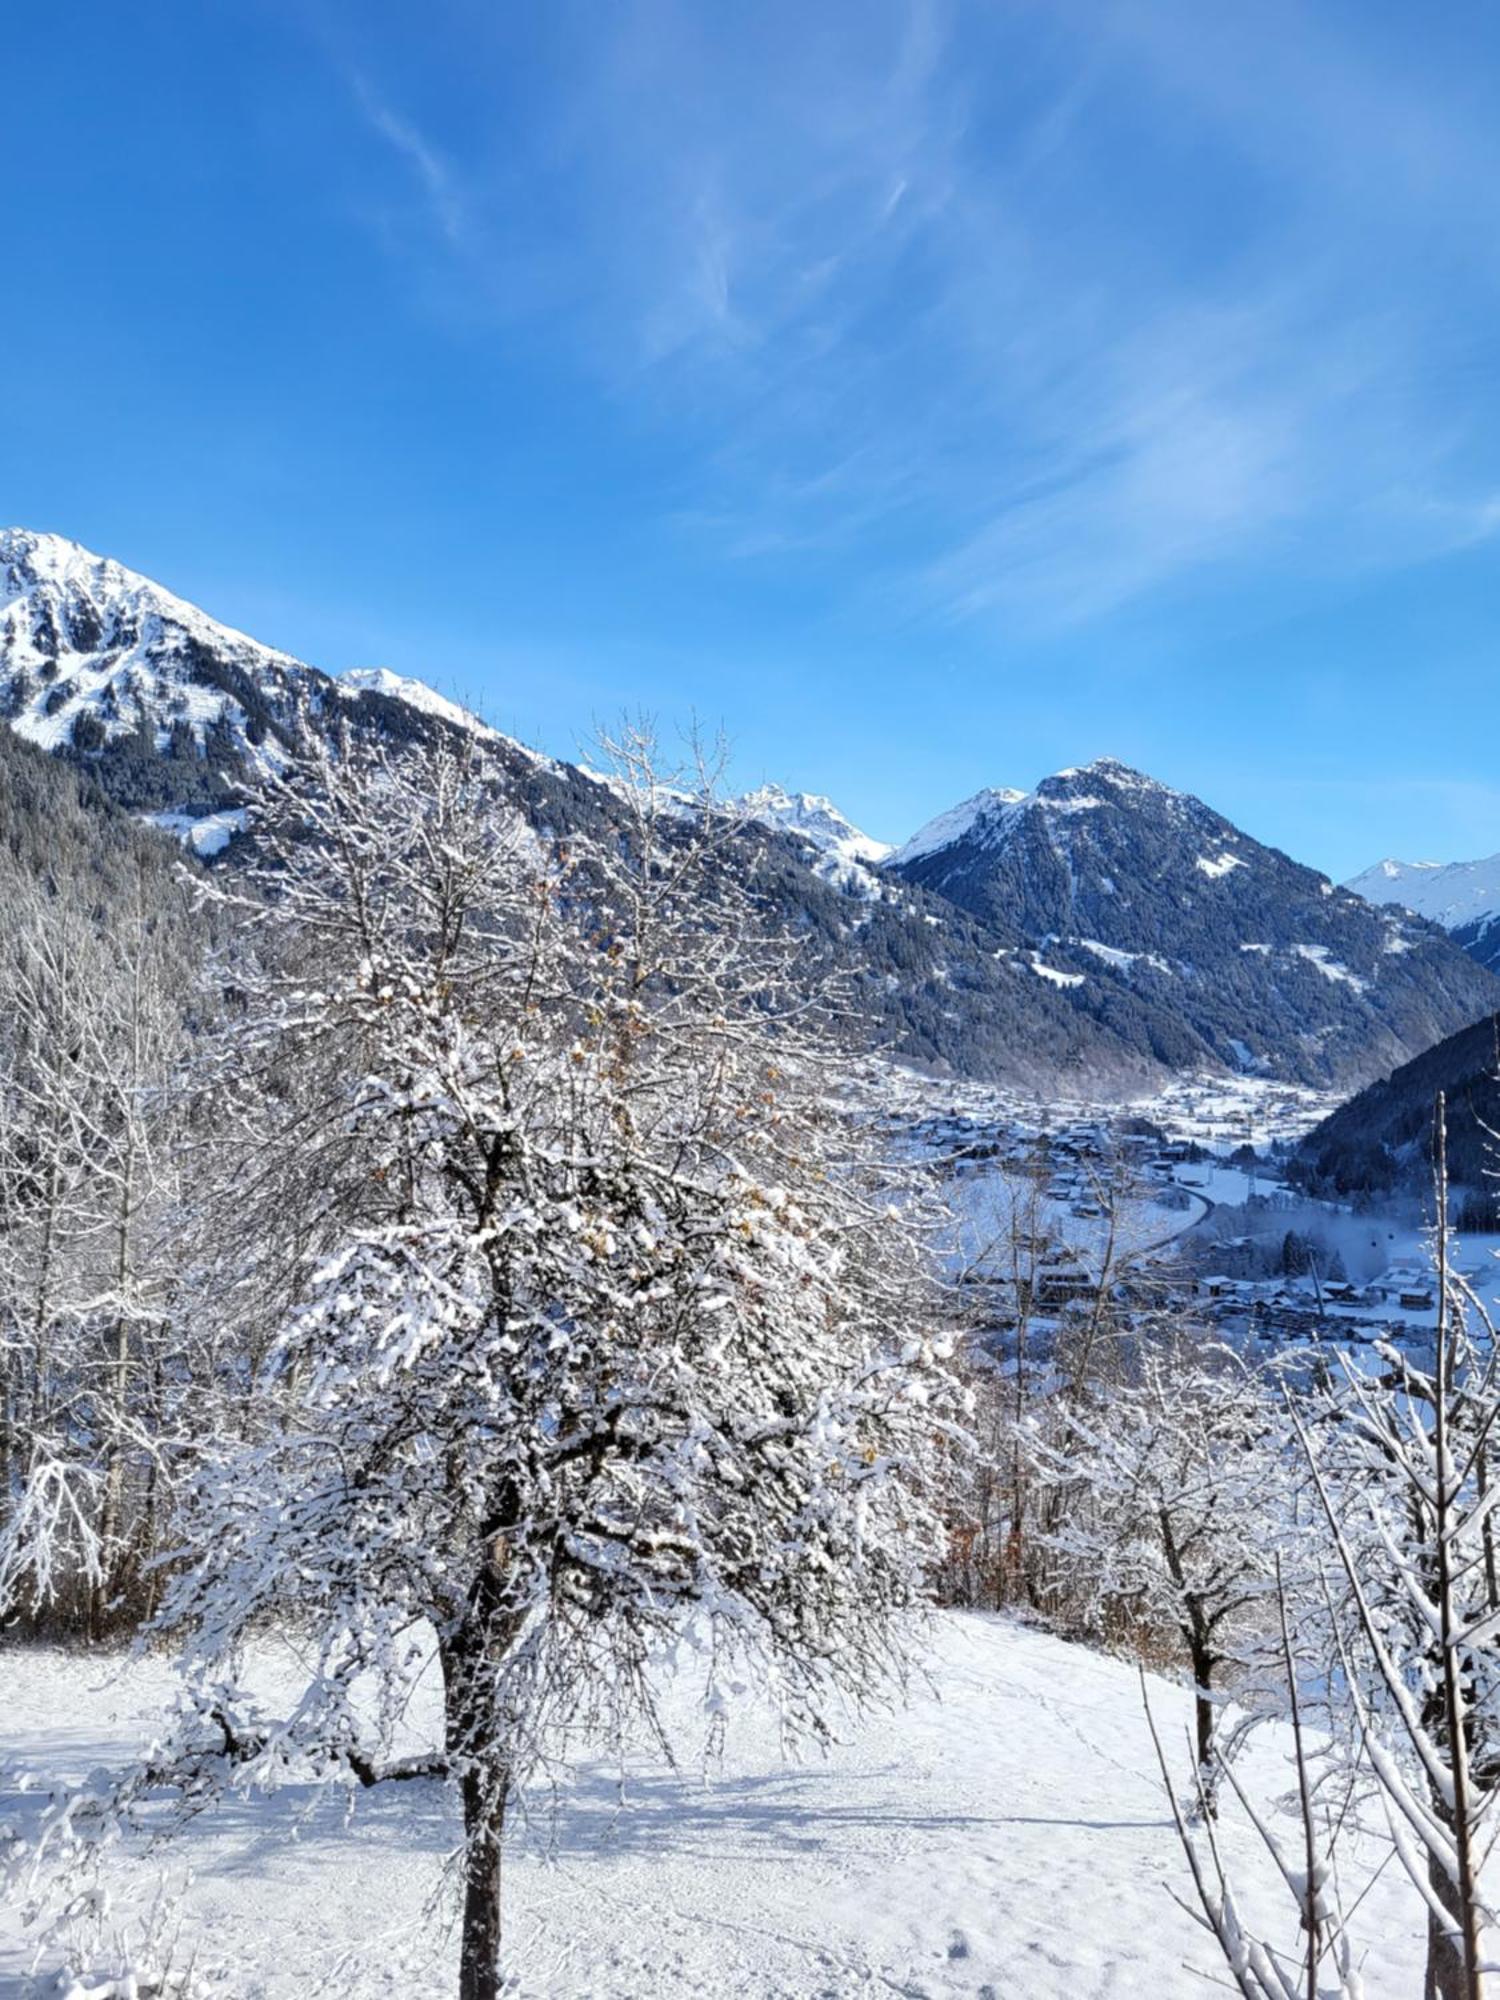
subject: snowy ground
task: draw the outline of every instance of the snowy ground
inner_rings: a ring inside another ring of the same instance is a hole
[[[1039,1226],[1053,1242],[1067,1245],[1090,1269],[1099,1270],[1108,1243],[1115,1266],[1126,1264],[1150,1249],[1162,1249],[1191,1230],[1206,1214],[1210,1198],[1201,1195],[1182,1211],[1167,1210],[1149,1190],[1140,1196],[1114,1194],[1112,1221],[1101,1212],[1086,1218],[1073,1213],[1073,1196],[1063,1199],[1040,1198],[1035,1214]],[[951,1261],[957,1268],[979,1261],[1008,1272],[1012,1217],[1027,1218],[1032,1184],[1022,1173],[1001,1163],[982,1162],[965,1176],[945,1182],[942,1192],[959,1223]],[[1080,1197],[1087,1201],[1090,1192],[1086,1187]]]
[[[901,1711],[860,1724],[825,1762],[784,1764],[765,1714],[738,1715],[723,1766],[711,1774],[646,1764],[620,1807],[611,1771],[587,1768],[508,1857],[509,1959],[517,1994],[548,2000],[685,2000],[686,1995],[820,2000],[889,1995],[964,2000],[1199,2000],[1214,1955],[1166,1890],[1187,1887],[1153,1763],[1134,1670],[999,1619],[948,1613],[937,1620],[928,1650],[933,1684]],[[195,1871],[189,1913],[234,2000],[451,1994],[455,1959],[446,1910],[427,1916],[456,1828],[442,1788],[418,1783],[321,1805],[294,1793],[199,1820],[181,1850]],[[166,1673],[146,1664],[112,1680],[94,1663],[53,1654],[0,1654],[0,1710],[11,1755],[43,1785],[121,1756],[150,1729]],[[1420,1991],[1418,1923],[1410,1899],[1388,1866],[1358,1912],[1370,1998]],[[1262,1797],[1281,1797],[1290,1782],[1280,1742],[1264,1736],[1244,1767]],[[18,1917],[0,1913],[0,1996],[24,1994]],[[1231,1824],[1225,1838],[1258,1903],[1268,1874],[1248,1832]],[[1167,1739],[1180,1744],[1187,1711],[1181,1691],[1152,1683]],[[129,1901],[161,1864],[123,1864],[116,1879]],[[691,1694],[681,1686],[667,1700],[691,1741]],[[0,1817],[21,1821],[32,1808],[11,1786]],[[1364,1881],[1357,1868],[1345,1880],[1349,1901]]]

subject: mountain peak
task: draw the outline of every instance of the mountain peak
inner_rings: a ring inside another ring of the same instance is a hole
[[[1192,1035],[1228,1066],[1334,1076],[1374,1062],[1373,1053],[1410,1045],[1484,994],[1469,970],[1413,923],[1334,893],[1326,878],[1259,843],[1191,794],[1177,792],[1114,758],[1106,757],[1044,777],[1030,794],[984,792],[924,827],[888,864],[904,881],[945,898],[1012,938],[1040,978],[1064,981],[1075,1005],[1160,1009],[1173,1034]],[[1295,1021],[1295,1044],[1278,1039],[1274,1023]],[[1387,884],[1387,899],[1413,893]]]
[[[1084,765],[1064,768],[1040,780],[1030,793],[1008,788],[987,788],[924,824],[890,859],[898,867],[927,858],[961,842],[972,841],[987,845],[1003,839],[1019,814],[1027,810],[1077,812],[1106,804],[1143,803],[1149,800],[1178,801],[1184,796],[1115,758],[1104,755]]]
[[[889,857],[891,866],[900,868],[982,833],[1002,818],[1006,812],[1024,804],[1033,795],[1009,788],[987,788],[928,821]]]
[[[1134,793],[1165,798],[1181,796],[1159,781],[1112,756],[1101,756],[1081,766],[1065,768],[1042,780],[1036,788],[1037,796],[1044,798],[1056,792],[1070,789],[1084,782],[1099,783],[1118,793]]]
[[[89,761],[121,802],[178,820],[234,808],[245,791],[287,765],[331,716],[364,714],[378,730],[391,720],[373,713],[381,697],[500,745],[509,741],[423,683],[380,668],[358,669],[337,680],[220,622],[150,579],[59,535],[13,527],[0,530],[0,721],[40,747]]]
[[[76,542],[55,534],[13,526],[0,529],[0,562],[9,565],[25,565],[39,571],[59,572],[77,559],[96,566],[107,560],[96,557]]]
[[[792,793],[776,783],[767,783],[743,795],[736,803],[750,818],[766,826],[800,835],[840,866],[856,863],[869,867],[891,854],[891,847],[864,834],[826,796],[801,792]]]
[[[115,635],[127,646],[135,646],[169,628],[209,646],[249,652],[283,666],[301,667],[301,663],[214,618],[149,577],[63,536],[12,526],[0,530],[0,675],[27,664],[50,680],[47,661],[59,672],[67,654],[93,655]]]

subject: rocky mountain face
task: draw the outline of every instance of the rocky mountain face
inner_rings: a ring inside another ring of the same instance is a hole
[[[1500,995],[1492,975],[1467,962],[1437,928],[1400,910],[1380,909],[1248,836],[1202,802],[1108,759],[1045,779],[1033,792],[987,791],[923,829],[885,864],[899,878],[944,896],[990,925],[1019,932],[1035,975],[1097,993],[1101,1009],[1124,987],[1142,1007],[1169,1012],[1223,1065],[1316,1082],[1340,1084],[1391,1066],[1483,1013]]]
[[[851,1034],[898,1057],[941,1071],[1077,1090],[1147,1085],[1166,1072],[1221,1066],[1315,1083],[1361,1082],[1500,1003],[1500,985],[1426,923],[1371,907],[1241,833],[1205,806],[1114,763],[1049,778],[1032,793],[988,792],[934,822],[894,855],[862,834],[826,799],[765,786],[736,803],[743,823],[728,852],[778,918],[806,934],[810,962],[845,983]],[[424,684],[374,667],[334,677],[230,629],[147,579],[58,537],[0,531],[0,718],[131,815],[174,834],[204,860],[235,852],[256,787],[294,767],[318,736],[352,730],[397,747],[460,730],[506,774],[516,806],[545,835],[610,837],[620,808],[607,782],[507,739]]]

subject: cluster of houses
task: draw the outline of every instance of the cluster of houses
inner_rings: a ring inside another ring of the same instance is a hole
[[[1377,1312],[1394,1308],[1403,1313],[1426,1313],[1435,1309],[1435,1289],[1430,1275],[1411,1265],[1396,1265],[1364,1286],[1346,1281],[1319,1280],[1314,1276],[1260,1280],[1214,1273],[1198,1278],[1196,1287],[1199,1297],[1211,1300],[1230,1299],[1276,1307],[1325,1309],[1346,1313],[1372,1309]]]
[[[1430,1272],[1415,1263],[1397,1263],[1368,1283],[1321,1279],[1311,1275],[1260,1280],[1212,1273],[1198,1277],[1195,1286],[1205,1317],[1232,1333],[1253,1335],[1268,1342],[1320,1339],[1353,1344],[1409,1338],[1431,1327],[1437,1292]]]
[[[1366,1283],[1309,1269],[1269,1271],[1265,1234],[1209,1241],[1197,1235],[1188,1254],[1173,1240],[1170,1219],[1197,1206],[1196,1166],[1247,1142],[1250,1107],[1230,1106],[1206,1089],[1176,1105],[1170,1123],[1135,1113],[1085,1109],[1065,1123],[1032,1108],[1028,1116],[959,1103],[899,1123],[939,1176],[959,1182],[998,1173],[1032,1185],[1045,1202],[1037,1238],[1029,1245],[1022,1276],[999,1269],[971,1276],[990,1296],[997,1335],[1023,1315],[1062,1318],[1092,1302],[1100,1285],[1097,1247],[1109,1197],[1120,1194],[1163,1211],[1161,1239],[1153,1252],[1128,1255],[1111,1281],[1123,1304],[1159,1302],[1164,1293],[1191,1294],[1203,1319],[1237,1340],[1350,1342],[1419,1336],[1436,1308],[1433,1275],[1418,1261],[1398,1260]],[[1287,1089],[1285,1104],[1265,1093],[1252,1105],[1258,1139],[1306,1123],[1308,1094]],[[1266,1183],[1243,1199],[1249,1211],[1276,1206],[1275,1188]]]

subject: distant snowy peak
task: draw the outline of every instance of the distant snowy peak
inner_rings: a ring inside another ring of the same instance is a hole
[[[864,834],[825,796],[801,792],[791,794],[777,784],[766,784],[742,796],[737,802],[740,809],[761,825],[803,836],[822,852],[844,861],[873,865],[890,855],[893,848]]]
[[[883,892],[875,869],[892,852],[888,845],[872,839],[851,823],[827,797],[803,792],[789,793],[777,784],[766,784],[732,802],[732,806],[761,826],[789,837],[810,851],[809,864],[815,874],[844,893],[866,901],[878,899]]]
[[[1500,853],[1481,860],[1445,864],[1384,859],[1344,885],[1351,891],[1376,904],[1402,906],[1452,931],[1500,914]]]
[[[1031,795],[1008,788],[988,788],[930,820],[889,857],[891,866],[898,868],[974,838],[981,841],[1004,824],[1008,810],[1024,803]]]

